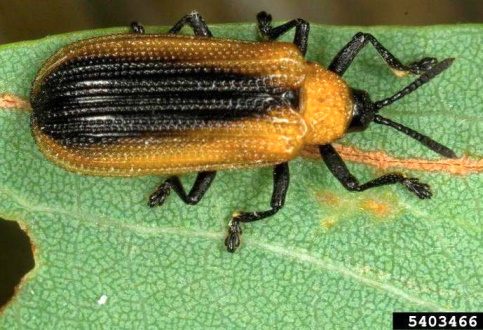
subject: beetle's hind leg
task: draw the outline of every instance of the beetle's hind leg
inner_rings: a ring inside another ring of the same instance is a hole
[[[359,32],[342,48],[332,61],[328,67],[329,70],[334,72],[342,76],[354,59],[363,48],[369,43],[373,45],[373,46],[390,68],[398,75],[406,73],[420,74],[428,70],[438,62],[436,58],[426,57],[420,60],[407,65],[405,65],[388,50],[372,35],[368,33]]]
[[[240,236],[242,233],[240,223],[257,221],[268,217],[278,212],[283,206],[285,202],[285,199],[289,184],[289,170],[288,163],[282,163],[274,167],[273,174],[273,191],[270,205],[270,209],[264,211],[244,212],[236,212],[230,222],[228,230],[228,235],[225,240],[225,244],[229,252],[234,252],[240,244]]]
[[[216,171],[207,171],[198,173],[197,177],[189,193],[187,194],[180,180],[177,176],[173,176],[164,181],[149,198],[148,206],[153,207],[162,205],[172,189],[176,192],[181,199],[187,204],[194,205],[200,201],[209,188],[216,175]]]
[[[331,172],[348,191],[361,191],[380,186],[401,183],[410,191],[421,199],[431,198],[432,195],[429,184],[421,183],[417,178],[409,178],[399,173],[390,173],[369,181],[364,184],[360,184],[357,178],[352,175],[342,159],[335,149],[330,144],[319,146],[320,153],[324,161]]]
[[[138,34],[145,34],[145,30],[143,25],[136,21],[133,21],[130,26],[133,33]]]
[[[294,19],[286,23],[276,27],[272,27],[272,16],[264,11],[257,14],[258,28],[259,32],[263,38],[270,40],[274,40],[286,33],[293,28],[295,28],[295,33],[293,42],[299,49],[301,53],[305,55],[307,49],[309,30],[310,32],[310,24],[306,21],[300,18]]]
[[[185,25],[189,25],[193,30],[195,35],[198,36],[212,37],[212,34],[204,20],[200,14],[196,11],[192,11],[191,13],[184,16],[170,29],[168,33],[173,34],[177,34]]]

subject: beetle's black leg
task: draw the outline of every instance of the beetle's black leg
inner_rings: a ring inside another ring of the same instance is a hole
[[[271,15],[263,11],[257,14],[258,28],[259,32],[264,39],[273,40],[284,34],[293,28],[295,28],[295,33],[293,42],[299,49],[301,53],[305,55],[307,49],[308,37],[310,29],[310,24],[306,21],[302,19],[298,18],[276,27],[271,27],[272,19]]]
[[[385,48],[372,34],[359,32],[342,48],[332,61],[328,67],[329,70],[334,72],[339,75],[343,75],[361,49],[369,43],[371,43],[387,64],[394,70],[401,72],[410,72],[415,74],[419,74],[430,69],[433,65],[437,63],[437,59],[428,57],[422,59],[408,65],[405,65]]]
[[[289,170],[288,163],[282,163],[274,167],[273,174],[273,191],[269,210],[249,212],[236,212],[230,222],[228,230],[228,235],[225,240],[225,244],[229,252],[234,252],[240,243],[240,236],[242,232],[240,225],[241,222],[251,222],[263,219],[277,213],[283,206],[285,202],[285,198],[289,184]]]
[[[215,171],[198,172],[198,175],[189,193],[187,195],[180,180],[176,175],[169,178],[159,186],[156,190],[149,198],[148,205],[151,207],[162,205],[172,188],[186,204],[195,205],[200,201],[206,192],[208,190],[216,175]]]
[[[211,37],[212,34],[201,15],[198,12],[194,11],[188,14],[183,17],[170,29],[168,33],[175,34],[179,32],[185,25],[189,25],[193,30],[196,36],[200,36]]]
[[[139,34],[144,34],[145,32],[144,26],[140,24],[141,23],[135,21],[131,23],[131,28],[134,33]]]
[[[348,191],[363,191],[375,187],[392,184],[399,183],[403,184],[407,189],[422,199],[430,198],[432,195],[429,184],[422,183],[416,178],[409,178],[399,173],[390,173],[369,181],[364,184],[360,184],[357,178],[352,175],[335,149],[329,144],[319,146],[320,153],[325,163],[331,172],[342,184]]]

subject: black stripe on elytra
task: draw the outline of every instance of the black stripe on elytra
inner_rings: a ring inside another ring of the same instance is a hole
[[[237,75],[228,73],[226,69],[215,67],[200,66],[195,63],[169,62],[164,62],[148,60],[141,61],[135,61],[125,58],[100,57],[102,58],[80,59],[72,60],[62,65],[43,79],[44,84],[52,83],[53,84],[94,79],[113,78],[153,77],[182,76],[195,76],[197,77],[208,76],[214,73],[224,73],[225,77],[230,78],[236,77]]]
[[[119,137],[134,137],[220,125],[224,122],[265,115],[269,110],[278,107],[298,108],[298,92],[277,85],[273,76],[253,76],[228,73],[219,68],[187,66],[183,63],[136,60],[115,58],[94,58],[87,60],[83,59],[62,65],[50,74],[41,82],[39,91],[32,95],[33,121],[45,133],[64,144],[91,143],[110,141]]]

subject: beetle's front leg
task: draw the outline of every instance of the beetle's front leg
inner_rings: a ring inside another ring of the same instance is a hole
[[[270,40],[274,40],[286,33],[293,28],[295,28],[295,33],[293,42],[299,49],[304,56],[307,49],[308,37],[310,29],[310,24],[306,21],[300,18],[294,19],[286,23],[276,27],[272,27],[272,16],[264,11],[257,14],[258,28],[259,32],[263,38]]]
[[[187,204],[194,205],[200,201],[209,188],[216,175],[216,171],[207,171],[205,172],[200,172],[197,177],[189,193],[186,193],[180,179],[176,176],[172,176],[165,181],[157,188],[155,192],[150,195],[148,203],[149,207],[153,207],[162,205],[172,189],[176,192],[181,199]]]
[[[240,223],[257,221],[275,214],[284,206],[286,194],[289,186],[289,170],[288,163],[282,163],[274,167],[273,174],[274,186],[270,204],[271,208],[265,211],[243,212],[236,212],[230,222],[228,230],[228,235],[225,240],[225,244],[227,248],[228,252],[234,252],[240,244],[240,236],[242,233]]]
[[[193,30],[195,35],[198,36],[212,37],[212,34],[204,20],[200,14],[196,11],[192,11],[191,13],[184,16],[170,29],[168,33],[173,34],[177,34],[185,25],[189,25]]]
[[[360,184],[357,179],[357,178],[352,175],[335,149],[330,144],[319,146],[320,153],[325,163],[331,172],[342,184],[348,191],[361,191],[380,186],[401,183],[410,191],[422,199],[430,198],[432,195],[429,184],[421,183],[417,178],[409,178],[399,173],[393,173],[387,174],[372,180],[364,184]]]
[[[359,32],[342,48],[332,61],[328,67],[329,70],[334,72],[341,76],[342,76],[363,47],[370,43],[381,56],[388,66],[389,66],[397,73],[401,72],[403,73],[408,72],[416,74],[420,74],[430,69],[433,65],[437,63],[437,58],[426,57],[409,65],[405,65],[390,52],[372,35],[368,33]]]

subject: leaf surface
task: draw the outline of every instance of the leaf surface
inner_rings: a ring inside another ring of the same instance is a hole
[[[461,157],[453,162],[443,160],[412,140],[389,128],[375,125],[363,133],[349,135],[339,142],[347,157],[356,154],[348,166],[362,182],[395,168],[432,185],[435,196],[430,200],[419,200],[400,186],[383,187],[358,194],[346,192],[318,159],[297,159],[291,163],[291,184],[285,209],[268,220],[244,226],[242,247],[233,255],[224,251],[223,240],[232,211],[259,209],[268,206],[272,186],[270,168],[220,173],[204,200],[197,207],[186,206],[173,194],[162,208],[151,209],[145,204],[149,194],[162,180],[158,177],[124,178],[89,177],[67,172],[46,160],[36,147],[29,129],[29,112],[2,103],[0,111],[0,217],[18,221],[27,229],[36,247],[36,266],[21,285],[16,296],[0,315],[0,328],[160,327],[177,328],[209,327],[290,328],[390,328],[393,311],[474,311],[482,309],[483,268],[481,200],[482,112],[482,28],[478,25],[442,26],[412,28],[396,27],[351,28],[314,25],[311,30],[308,59],[327,65],[340,48],[359,30],[373,33],[385,46],[406,63],[428,56],[457,58],[453,66],[429,84],[383,111],[384,115],[428,135],[453,149]],[[61,46],[89,36],[129,31],[123,28],[60,35],[0,47],[0,92],[28,100],[30,84],[42,63]],[[414,77],[396,78],[369,46],[357,59],[344,77],[352,86],[368,90],[375,100],[392,94],[412,81]],[[241,39],[256,39],[254,24],[213,26],[213,35]],[[194,175],[182,179],[187,185],[192,183]],[[452,165],[463,170],[454,172]]]

